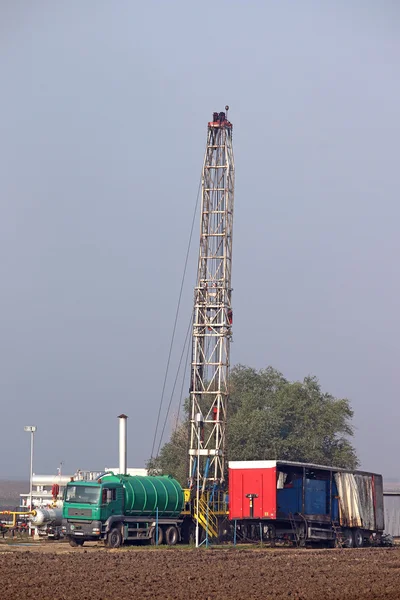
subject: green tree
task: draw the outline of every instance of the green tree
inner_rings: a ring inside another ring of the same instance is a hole
[[[301,382],[288,382],[280,372],[270,367],[258,371],[240,364],[231,371],[227,432],[227,460],[265,460],[270,459],[294,461],[337,466],[353,469],[359,465],[355,450],[350,440],[353,435],[353,428],[351,422],[353,415],[349,400],[336,398],[322,391],[317,377],[307,377]],[[149,462],[148,467],[174,476],[185,486],[187,477],[188,421],[189,402],[185,406],[185,419],[162,448],[158,458]]]

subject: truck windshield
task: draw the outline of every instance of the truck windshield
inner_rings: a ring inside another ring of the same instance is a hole
[[[100,486],[69,485],[68,484],[66,491],[65,501],[71,503],[81,503],[96,504],[99,502],[100,494]]]

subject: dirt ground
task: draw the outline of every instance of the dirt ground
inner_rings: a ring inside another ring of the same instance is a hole
[[[170,600],[250,600],[290,598],[319,600],[372,599],[400,599],[400,548],[340,549],[325,550],[295,549],[199,549],[177,548],[173,549],[131,548],[111,550],[94,546],[72,549],[67,544],[43,542],[36,545],[0,545],[0,597],[9,600],[33,599],[38,600],[102,600],[151,598]]]

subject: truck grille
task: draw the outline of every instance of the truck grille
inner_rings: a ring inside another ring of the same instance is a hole
[[[68,508],[68,516],[78,516],[91,517],[92,515],[92,510],[90,509]]]

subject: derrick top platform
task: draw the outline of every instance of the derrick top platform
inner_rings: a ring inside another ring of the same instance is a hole
[[[213,115],[212,121],[208,122],[208,127],[213,128],[230,128],[230,130],[233,126],[232,124],[228,119],[228,112],[229,108],[228,104],[225,108],[225,112],[214,112]]]

